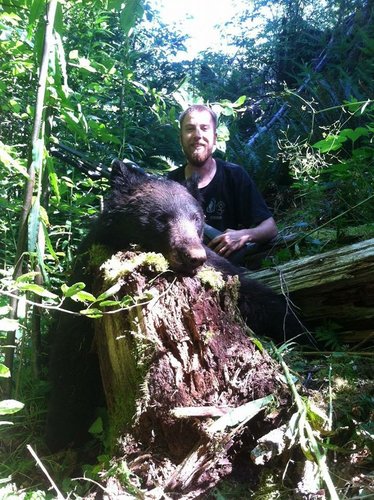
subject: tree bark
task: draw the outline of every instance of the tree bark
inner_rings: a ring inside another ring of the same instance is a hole
[[[130,470],[141,477],[143,487],[151,488],[161,485],[164,490],[188,498],[195,498],[214,486],[220,478],[231,472],[232,462],[230,451],[244,431],[248,433],[250,443],[255,446],[256,438],[271,430],[280,413],[279,408],[271,417],[264,414],[264,408],[277,401],[280,408],[288,399],[289,393],[280,376],[279,366],[250,336],[247,328],[239,318],[236,305],[238,283],[235,277],[217,287],[214,271],[208,281],[199,278],[177,277],[171,271],[157,275],[145,267],[131,270],[131,274],[123,275],[124,263],[132,254],[120,254],[113,257],[109,267],[117,269],[116,276],[99,284],[98,290],[102,291],[113,285],[113,281],[122,284],[117,298],[132,296],[136,302],[128,309],[114,314],[109,312],[95,322],[96,340],[103,382],[109,413],[112,442],[120,443],[118,453],[124,455]]]
[[[337,332],[344,342],[359,342],[372,338],[374,331],[374,239],[367,240],[314,256],[300,259],[273,268],[251,273],[251,278],[259,280],[280,293],[289,293],[292,301],[301,311],[303,316],[307,323],[313,326],[321,326],[327,323],[336,325]]]

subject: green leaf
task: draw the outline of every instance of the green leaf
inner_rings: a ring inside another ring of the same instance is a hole
[[[222,107],[221,112],[223,116],[233,116],[235,113],[235,111],[232,106],[233,105],[229,106],[227,105]]]
[[[319,431],[323,430],[327,430],[329,421],[328,417],[323,410],[315,405],[312,400],[307,400],[307,411],[308,419],[313,428],[314,429]]]
[[[13,112],[18,113],[20,112],[21,108],[19,102],[18,102],[14,99],[10,99],[8,102],[8,104],[12,109]]]
[[[34,54],[35,60],[39,62],[40,64],[42,57],[43,47],[45,35],[45,23],[41,22],[37,24],[37,28],[35,34],[33,35],[34,39]]]
[[[138,19],[142,18],[144,11],[143,0],[127,0],[125,7],[122,11],[120,16],[120,20],[121,26],[124,31],[127,36],[130,31],[135,25]]]
[[[116,293],[121,289],[121,284],[119,283],[117,283],[111,287],[107,290],[98,296],[96,300],[101,301],[109,297],[110,297]]]
[[[77,136],[85,140],[86,140],[87,136],[85,128],[80,122],[79,118],[76,117],[73,112],[69,111],[62,111],[60,115],[61,120],[65,123],[67,127],[72,133],[77,134]]]
[[[125,295],[120,302],[121,307],[125,308],[131,306],[133,306],[135,303],[134,297],[133,297],[129,295]]]
[[[24,284],[22,283],[17,285],[17,288],[21,290],[22,291],[26,291],[34,293],[39,296],[43,297],[44,298],[54,299],[58,298],[58,296],[41,286],[36,284]]]
[[[67,66],[63,44],[60,34],[56,32],[55,35],[55,47],[58,63],[59,63],[56,68],[56,74],[55,83],[56,87],[58,86],[65,96],[65,97],[69,97],[70,91],[68,84]]]
[[[90,318],[95,319],[101,318],[103,316],[103,312],[100,310],[96,308],[87,308],[89,309],[81,310],[80,313],[81,314]]]
[[[4,144],[0,141],[0,163],[4,165],[6,167],[11,171],[13,169],[17,171],[23,175],[23,176],[28,177],[28,174],[26,169],[19,161],[14,159],[8,151],[11,151],[9,147]]]
[[[72,297],[73,300],[83,302],[95,302],[97,298],[90,293],[86,291],[81,291],[79,292],[78,292],[73,296]]]
[[[313,147],[317,148],[318,149],[323,153],[339,150],[342,147],[342,143],[346,141],[347,139],[348,138],[340,135],[328,135],[326,138],[314,144]]]
[[[357,101],[356,99],[352,98],[352,100],[350,101],[343,101],[345,107],[350,111],[348,112],[354,113],[359,110],[361,109],[362,103]]]
[[[19,325],[19,323],[17,320],[13,319],[5,318],[1,318],[0,321],[0,331],[8,332],[15,331],[16,331]]]
[[[0,316],[2,316],[7,315],[10,311],[11,309],[9,305],[4,305],[6,306],[1,306],[0,309]]]
[[[46,4],[45,6],[45,0],[33,0],[31,7],[30,6],[28,25],[28,31],[30,35],[32,33],[32,29],[36,21],[43,17],[45,13]]]
[[[120,301],[112,300],[105,300],[101,302],[100,303],[100,307],[108,307],[117,306],[122,307],[121,303]]]
[[[93,423],[88,430],[89,433],[96,435],[101,434],[103,431],[103,422],[101,417],[98,417]]]
[[[9,399],[10,400],[6,400],[0,401],[0,415],[6,415],[13,414],[23,409],[24,405],[24,404],[20,402],[15,400]]]
[[[39,232],[39,213],[40,207],[39,198],[35,199],[31,209],[28,221],[28,252],[34,252],[36,248],[38,234]]]
[[[78,60],[78,67],[92,73],[96,73],[97,70],[91,65],[91,63],[89,59],[84,57],[80,57]]]
[[[54,23],[54,30],[60,34],[61,36],[64,34],[66,26],[65,24],[64,13],[62,5],[65,2],[58,1],[57,3],[55,16]]]
[[[341,130],[340,135],[344,137],[351,139],[353,143],[354,142],[359,138],[363,136],[368,136],[369,132],[367,128],[361,127],[359,127],[353,130],[351,129],[345,129]]]
[[[232,105],[234,107],[239,107],[243,105],[246,99],[246,96],[244,95],[240,96]]]
[[[38,240],[39,230],[40,204],[41,186],[42,170],[43,164],[44,142],[42,139],[37,139],[33,145],[32,154],[32,160],[36,174],[39,180],[38,189],[37,195],[32,206],[29,216],[28,223],[28,248],[29,252],[35,252]]]
[[[48,173],[49,181],[50,186],[53,192],[57,199],[57,202],[60,202],[61,198],[60,193],[58,181],[58,177],[56,173],[54,168],[52,159],[48,156],[46,164]]]
[[[4,365],[0,363],[0,377],[5,378],[10,378],[11,374],[9,368]]]
[[[65,297],[71,297],[73,296],[85,288],[86,284],[82,282],[78,282],[69,287],[65,284],[64,283],[61,287],[62,292]]]
[[[16,279],[16,283],[28,283],[33,282],[36,276],[41,274],[35,271],[30,271],[30,272],[23,274]]]
[[[76,49],[70,51],[68,56],[70,60],[71,59],[79,59],[79,51]]]
[[[42,221],[41,228],[43,230],[44,236],[45,245],[50,254],[56,262],[57,260],[58,262],[58,257],[54,249],[50,239],[46,225]]]
[[[223,432],[226,427],[233,427],[246,422],[251,419],[266,407],[271,404],[274,400],[273,396],[270,395],[265,397],[246,403],[236,408],[234,408],[224,415],[217,420],[207,428],[208,433],[212,435],[217,432]]]
[[[123,3],[123,0],[109,0],[108,3],[108,8],[109,10],[114,9],[118,11],[120,10]]]

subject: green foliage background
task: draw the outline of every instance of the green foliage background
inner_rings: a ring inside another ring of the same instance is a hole
[[[22,377],[43,384],[45,373],[41,348],[49,318],[48,310],[37,324],[32,301],[54,301],[48,293],[61,294],[60,285],[64,283],[77,246],[86,232],[90,220],[98,211],[107,186],[105,175],[113,158],[128,158],[148,169],[162,172],[183,162],[179,144],[177,118],[181,110],[192,102],[209,102],[220,115],[220,155],[249,169],[264,193],[281,227],[291,226],[303,235],[321,227],[332,230],[340,237],[356,228],[370,228],[357,231],[358,237],[367,237],[374,221],[373,185],[374,75],[374,30],[372,2],[331,0],[324,2],[292,0],[243,2],[242,12],[221,29],[236,28],[228,38],[233,52],[207,50],[192,61],[182,58],[187,35],[164,25],[150,2],[139,0],[106,0],[56,1],[52,48],[47,55],[48,69],[45,94],[39,111],[36,102],[46,28],[47,0],[9,0],[0,3],[0,242],[1,277],[0,286],[1,339],[4,345],[16,341],[16,364],[12,368],[14,397],[22,399]],[[26,220],[27,234],[24,242],[19,239],[22,216]],[[320,251],[319,239],[313,237],[313,243],[304,252]],[[33,135],[38,110],[41,114],[41,126],[37,136]],[[253,36],[251,26],[254,19],[261,22],[260,32]],[[0,376],[9,380],[8,369],[1,364]],[[270,7],[272,15],[264,15],[265,7]],[[10,321],[6,319],[10,308],[14,310]],[[32,195],[27,206],[27,186]],[[12,305],[11,296],[19,296]]]

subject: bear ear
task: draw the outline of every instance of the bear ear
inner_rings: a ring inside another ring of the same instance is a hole
[[[110,183],[113,189],[120,186],[123,188],[133,186],[143,180],[146,175],[144,171],[135,163],[129,160],[122,161],[117,159],[112,162],[111,166]]]
[[[198,184],[200,177],[195,172],[192,176],[185,181],[185,185],[190,194],[198,201],[201,202],[202,198],[200,192],[198,188]]]

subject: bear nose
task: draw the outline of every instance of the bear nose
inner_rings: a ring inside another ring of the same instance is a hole
[[[187,261],[191,267],[196,268],[204,264],[207,258],[207,256],[204,247],[199,247],[201,248],[191,248],[186,252],[184,256]]]

